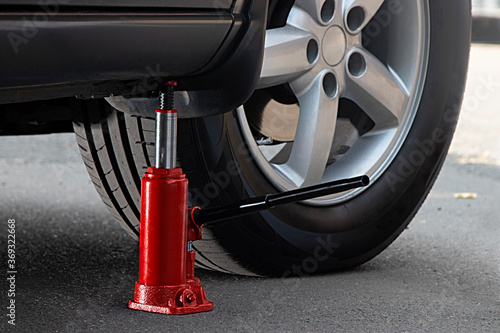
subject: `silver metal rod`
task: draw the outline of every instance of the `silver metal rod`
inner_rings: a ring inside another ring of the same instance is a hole
[[[155,168],[159,168],[172,169],[176,168],[177,140],[177,112],[174,110],[168,110],[163,112],[159,109],[156,113],[156,151]]]

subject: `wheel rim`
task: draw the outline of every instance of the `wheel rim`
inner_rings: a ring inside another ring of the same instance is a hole
[[[267,179],[281,191],[308,185],[366,174],[372,179],[371,187],[394,160],[410,129],[418,109],[426,74],[429,51],[429,13],[427,0],[406,2],[375,0],[297,0],[289,13],[286,25],[267,30],[264,62],[257,91],[248,103],[236,110],[243,136],[255,161]],[[311,205],[333,205],[350,199],[368,189],[364,188],[308,201]]]

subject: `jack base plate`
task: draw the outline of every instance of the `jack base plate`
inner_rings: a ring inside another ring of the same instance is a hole
[[[209,311],[213,310],[213,303],[207,300],[206,294],[198,279],[188,279],[187,284],[171,286],[152,286],[136,283],[134,301],[129,301],[129,308],[143,311],[174,315],[181,315]]]

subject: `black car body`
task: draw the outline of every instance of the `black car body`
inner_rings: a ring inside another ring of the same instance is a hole
[[[144,97],[158,86],[164,78],[182,78],[180,89],[190,91],[187,114],[199,116],[230,111],[245,102],[253,92],[260,70],[263,49],[267,4],[266,0],[237,0],[143,1],[117,0],[107,1],[85,0],[46,0],[37,1],[21,0],[17,1],[1,1],[0,6],[0,60],[0,103],[5,104],[76,96],[83,99],[107,97],[114,95],[129,97]]]

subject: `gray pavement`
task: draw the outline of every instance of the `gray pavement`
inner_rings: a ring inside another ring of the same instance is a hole
[[[196,271],[216,309],[212,312],[188,316],[172,317],[129,310],[126,305],[133,295],[137,271],[137,243],[122,230],[106,210],[92,187],[79,156],[72,134],[12,138],[0,137],[0,246],[2,276],[7,274],[7,220],[16,219],[16,326],[8,325],[7,280],[2,285],[0,332],[344,332],[500,332],[500,159],[499,148],[500,126],[500,46],[474,45],[466,100],[458,131],[445,166],[427,201],[403,235],[382,254],[367,264],[347,272],[289,279],[249,278],[201,271]],[[475,192],[477,199],[455,199],[454,193]]]

